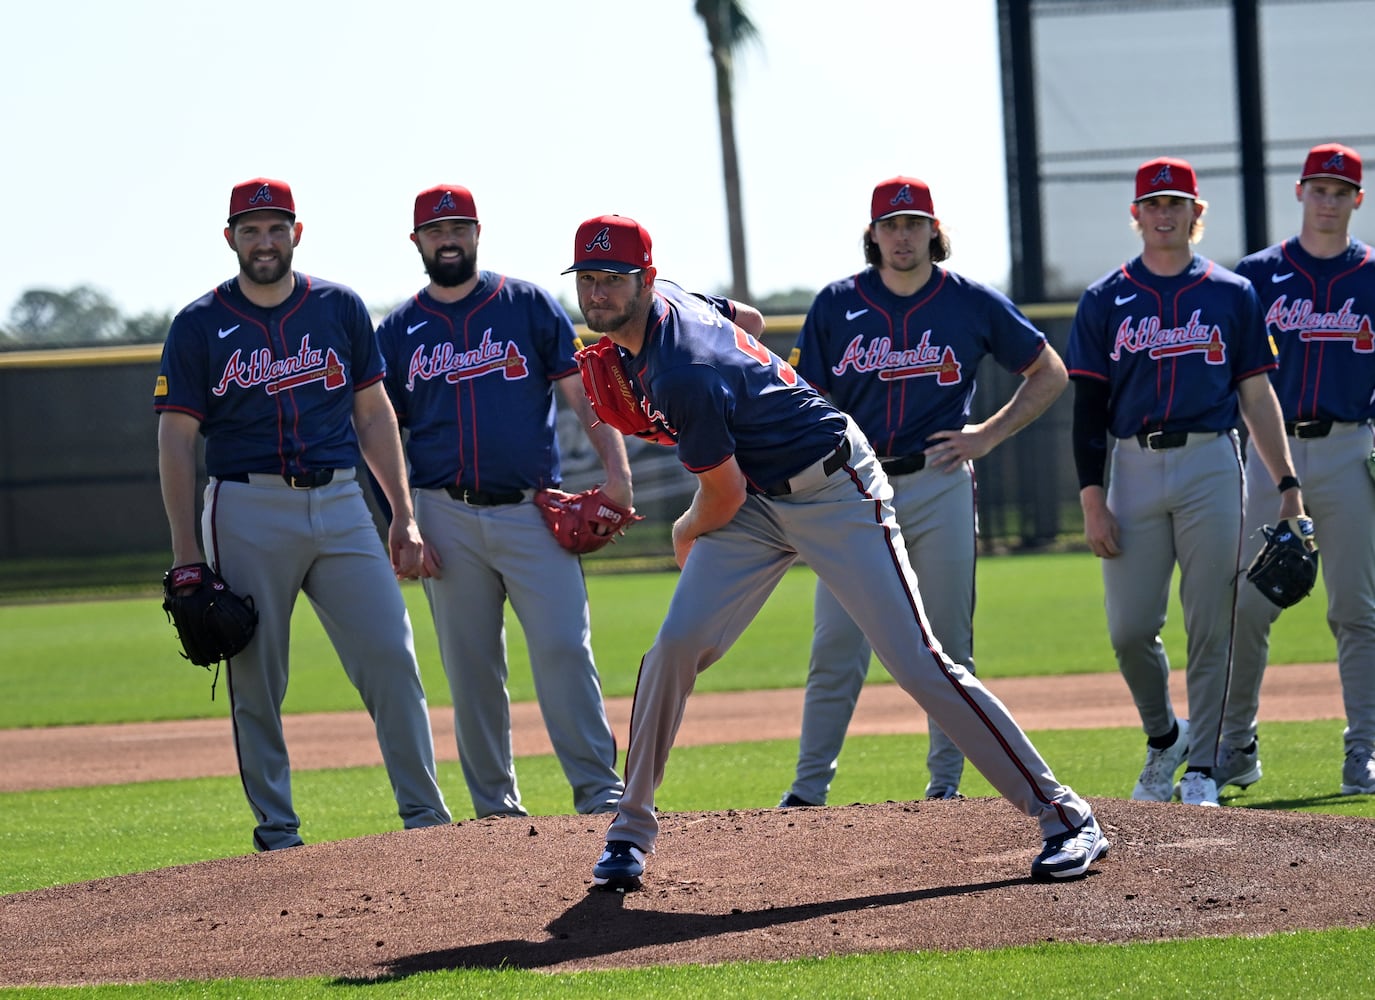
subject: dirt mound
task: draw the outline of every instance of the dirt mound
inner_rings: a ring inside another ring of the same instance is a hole
[[[999,798],[801,809],[668,814],[642,890],[627,895],[590,890],[590,870],[605,832],[605,817],[564,816],[474,821],[234,858],[0,897],[0,985],[73,984],[237,977],[318,976],[365,979],[443,969],[507,967],[553,971],[833,955],[884,950],[980,948],[1050,941],[1111,942],[1370,925],[1375,914],[1367,879],[1375,864],[1375,820],[1239,809],[1207,809],[1106,799],[1092,801],[1113,847],[1084,880],[1043,885],[1028,880],[1029,862],[1039,844],[1034,826]]]

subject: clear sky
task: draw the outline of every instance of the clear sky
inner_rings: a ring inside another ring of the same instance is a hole
[[[275,4],[174,0],[58,0],[7,5],[0,51],[0,105],[5,134],[0,186],[7,194],[0,248],[0,324],[24,289],[94,285],[127,314],[179,308],[236,271],[221,235],[232,185],[263,174],[291,184],[304,232],[295,267],[352,286],[375,308],[395,303],[425,284],[409,235],[415,193],[435,183],[461,183],[473,190],[482,224],[479,266],[534,281],[572,301],[572,276],[564,276],[578,222],[610,211],[635,217],[650,231],[660,274],[703,291],[727,286],[730,266],[711,61],[693,0],[499,0],[485,4],[434,0],[282,0]],[[863,266],[859,242],[873,185],[900,172],[926,179],[955,250],[949,266],[978,279],[1005,286],[1009,266],[995,0],[747,0],[762,40],[736,63],[736,103],[751,285],[756,296],[798,287],[816,289]]]

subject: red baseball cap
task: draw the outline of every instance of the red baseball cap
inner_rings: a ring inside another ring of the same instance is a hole
[[[1175,158],[1163,157],[1146,162],[1139,167],[1136,176],[1136,194],[1134,203],[1148,198],[1165,195],[1198,200],[1198,184],[1194,168],[1185,160]]]
[[[562,273],[577,271],[602,271],[627,274],[640,272],[652,266],[652,241],[647,231],[631,218],[616,215],[603,215],[586,221],[580,225],[575,236],[574,263]]]
[[[419,230],[422,226],[434,222],[451,219],[478,222],[473,196],[467,188],[456,185],[439,185],[421,192],[416,198],[414,208],[414,229]]]
[[[899,215],[912,215],[936,219],[929,186],[924,182],[914,177],[898,176],[877,184],[873,192],[871,206],[871,223]]]
[[[1361,189],[1362,183],[1362,162],[1358,153],[1350,147],[1335,143],[1315,145],[1308,153],[1299,182],[1317,178],[1330,178],[1344,180]]]
[[[279,211],[294,217],[295,211],[292,193],[288,185],[284,181],[260,177],[237,184],[232,191],[228,219],[231,224],[237,216],[253,211],[268,210]]]

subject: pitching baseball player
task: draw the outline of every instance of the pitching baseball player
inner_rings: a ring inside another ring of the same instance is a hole
[[[254,639],[227,667],[236,755],[244,789],[255,819],[254,846],[262,851],[301,845],[280,712],[287,686],[290,618],[299,593],[306,593],[376,725],[378,740],[405,827],[443,825],[451,820],[437,783],[428,709],[417,665],[409,616],[395,577],[419,573],[422,544],[412,514],[396,421],[382,385],[383,369],[367,309],[355,291],[292,270],[293,253],[302,235],[290,189],[281,181],[259,177],[233,188],[225,237],[238,259],[239,274],[179,311],[168,333],[155,390],[161,486],[172,537],[174,567],[201,561],[201,540],[209,562],[237,593],[253,597],[260,619]],[[356,477],[360,451],[391,504],[390,565]],[[208,481],[197,540],[195,510],[197,435],[204,435]]]
[[[923,603],[931,626],[948,658],[973,672],[976,533],[973,462],[1046,410],[1068,384],[1064,364],[1043,335],[1000,293],[937,265],[950,255],[950,242],[937,220],[929,187],[917,178],[899,176],[879,183],[871,194],[871,221],[863,236],[868,269],[823,288],[811,306],[790,361],[811,384],[852,417],[874,447],[893,489],[893,505],[918,580],[941,582],[923,589]],[[819,581],[796,777],[780,806],[825,804],[836,763],[869,666],[871,648],[836,596]],[[1025,379],[1004,407],[980,425],[968,424],[978,365],[985,356]],[[926,798],[954,798],[958,793],[965,758],[938,725],[931,725]]]
[[[416,196],[412,237],[431,282],[379,324],[378,337],[388,370],[386,385],[407,436],[416,517],[425,541],[424,589],[430,604],[454,706],[455,730],[461,766],[477,815],[523,816],[512,745],[503,611],[508,598],[524,629],[537,696],[553,747],[572,787],[574,808],[581,813],[613,812],[622,792],[613,733],[607,719],[591,646],[588,598],[579,558],[558,545],[531,498],[536,489],[560,485],[560,452],[555,430],[555,385],[580,419],[606,470],[608,493],[629,507],[632,485],[623,437],[611,427],[596,426],[572,356],[579,346],[567,314],[548,293],[530,283],[477,268],[480,227],[472,193],[459,185],[439,185]]]
[[[1102,563],[1109,637],[1148,738],[1147,758],[1131,797],[1166,802],[1175,792],[1175,771],[1187,764],[1177,792],[1186,804],[1218,806],[1215,765],[1228,684],[1242,518],[1243,474],[1235,424],[1243,416],[1272,485],[1281,484],[1284,516],[1301,514],[1302,503],[1268,374],[1276,363],[1264,335],[1258,300],[1249,282],[1194,252],[1207,204],[1199,200],[1195,170],[1183,160],[1162,157],[1139,167],[1131,213],[1142,239],[1142,254],[1090,285],[1080,301],[1070,334],[1067,362],[1076,386],[1073,435],[1087,541]],[[1169,665],[1159,634],[1165,620],[1171,577],[1177,561],[1187,643],[1187,689],[1190,720],[1177,719],[1168,691]]]
[[[581,310],[590,329],[608,335],[621,351],[644,410],[676,439],[679,459],[699,480],[690,508],[674,523],[672,538],[681,576],[654,644],[642,661],[632,713],[624,795],[593,873],[594,884],[609,888],[635,888],[659,833],[653,800],[696,676],[721,657],[749,624],[788,568],[804,558],[855,619],[885,666],[1002,794],[1040,824],[1045,844],[1031,867],[1034,878],[1078,877],[1109,848],[1088,804],[1059,782],[1002,704],[968,671],[945,656],[930,630],[891,501],[892,489],[868,441],[855,425],[757,340],[764,321],[755,310],[717,297],[695,296],[655,276],[649,234],[631,219],[604,215],[581,224],[576,234],[573,265]]]
[[[1368,463],[1375,448],[1370,421],[1375,417],[1375,257],[1370,246],[1349,236],[1350,217],[1363,200],[1361,159],[1353,148],[1327,142],[1309,150],[1296,190],[1303,217],[1298,235],[1242,260],[1236,270],[1253,282],[1260,297],[1267,329],[1279,355],[1279,369],[1270,375],[1283,413],[1290,451],[1321,546],[1320,564],[1328,596],[1328,621],[1337,642],[1337,657],[1347,720],[1342,794],[1375,793],[1375,531],[1375,468]],[[1280,611],[1254,588],[1240,587],[1232,685],[1224,725],[1216,782],[1247,786],[1261,777],[1255,721],[1271,626]],[[1278,523],[1281,498],[1258,468],[1254,446],[1248,444],[1246,516],[1242,565],[1249,563],[1263,543],[1261,525]]]

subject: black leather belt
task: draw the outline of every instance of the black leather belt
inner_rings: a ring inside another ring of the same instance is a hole
[[[1301,439],[1320,438],[1328,436],[1332,429],[1334,421],[1330,420],[1309,420],[1305,421],[1285,421],[1286,435]]]
[[[821,473],[823,478],[828,477],[841,468],[849,461],[852,453],[851,443],[848,438],[843,439],[835,451],[821,462]],[[793,483],[802,478],[814,467],[809,466],[779,486],[765,491],[770,496],[782,496],[790,494],[794,491]],[[798,489],[811,484],[799,484]]]
[[[1153,431],[1137,433],[1136,439],[1140,446],[1152,450],[1164,450],[1182,447],[1187,444],[1191,431]]]
[[[880,459],[881,465],[887,475],[892,476],[904,475],[923,470],[926,464],[926,456],[922,453],[909,456]]]
[[[335,474],[335,469],[322,469],[297,473],[282,474],[280,478],[293,489],[306,490],[324,486],[333,481]],[[250,483],[250,474],[245,473],[220,476],[215,477],[223,481],[239,483]]]
[[[477,491],[451,484],[443,487],[451,498],[472,506],[492,506],[516,504],[525,499],[525,495],[522,491],[498,492]]]

